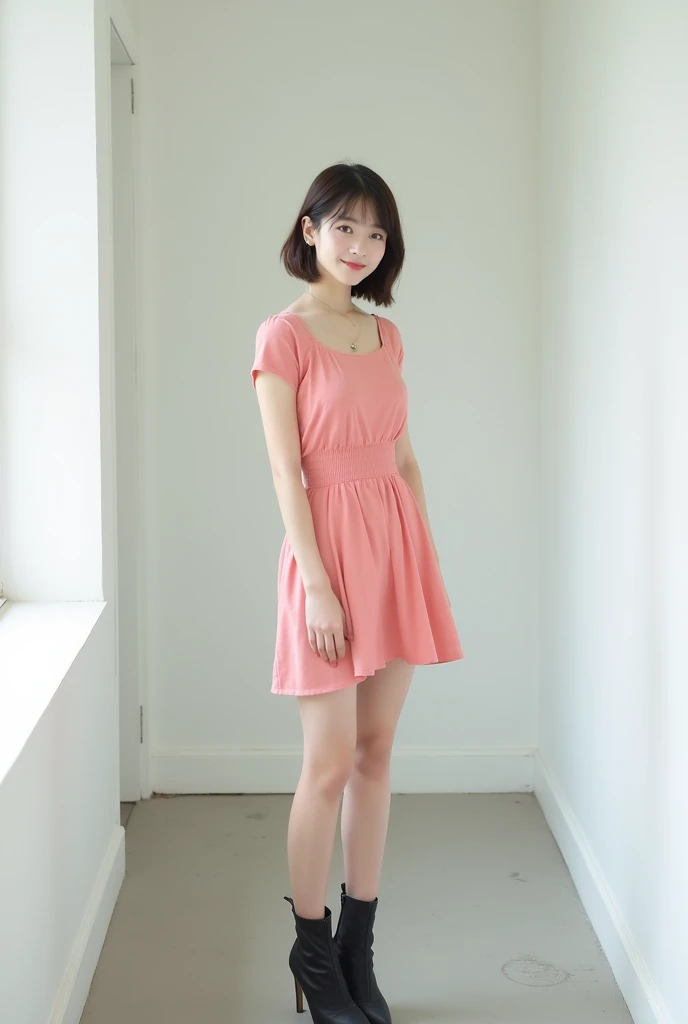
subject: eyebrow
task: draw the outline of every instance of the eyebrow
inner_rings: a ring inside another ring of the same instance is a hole
[[[360,222],[354,218],[350,217],[341,217],[337,220],[346,220],[360,225]],[[372,227],[385,231],[384,226],[377,224],[373,224]]]

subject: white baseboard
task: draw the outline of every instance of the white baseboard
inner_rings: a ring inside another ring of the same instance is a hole
[[[63,979],[55,999],[50,1017],[50,1024],[79,1024],[112,916],[125,874],[125,829],[116,824],[82,919],[82,923],[75,940]]]
[[[647,965],[638,948],[581,826],[544,757],[538,749],[534,758],[534,792],[550,829],[558,845],[594,931],[600,948],[605,955],[635,1024],[676,1024],[650,975]]]
[[[245,747],[202,749],[163,749],[152,753],[150,764],[150,793],[173,794],[262,793],[294,793],[298,782],[302,760],[302,748],[290,746],[265,748]],[[532,792],[533,747],[472,748],[410,747],[400,746],[393,751],[391,770],[392,793],[469,793]]]

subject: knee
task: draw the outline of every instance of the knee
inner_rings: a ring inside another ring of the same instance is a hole
[[[383,731],[379,731],[373,735],[358,738],[355,754],[355,770],[360,773],[369,777],[379,777],[389,773],[394,736]]]
[[[323,796],[335,800],[340,798],[354,769],[354,755],[346,752],[338,755],[331,755],[326,759],[311,761],[303,766],[310,776],[311,784],[317,788]]]

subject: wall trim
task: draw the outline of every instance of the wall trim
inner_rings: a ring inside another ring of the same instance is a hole
[[[564,794],[548,762],[540,750],[536,750],[534,760],[534,792],[550,829],[558,845],[595,934],[597,943],[607,959],[617,984],[627,1005],[634,1024],[676,1024],[663,999],[614,896],[613,891],[607,880],[579,821]]]
[[[63,978],[55,998],[49,1020],[51,1024],[79,1024],[105,940],[125,874],[125,829],[120,825],[115,825],[82,918],[82,922],[74,941]]]
[[[260,748],[238,746],[222,748],[165,748],[152,752],[150,762],[150,778],[153,793],[168,794],[295,793],[303,756],[301,746],[280,746]],[[392,793],[487,793],[532,791],[533,748],[516,746],[492,748],[401,746],[393,751],[391,773]]]

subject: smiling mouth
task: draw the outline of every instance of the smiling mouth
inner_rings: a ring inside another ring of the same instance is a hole
[[[362,269],[366,266],[349,261],[343,260],[342,262],[351,267],[357,269]]]

